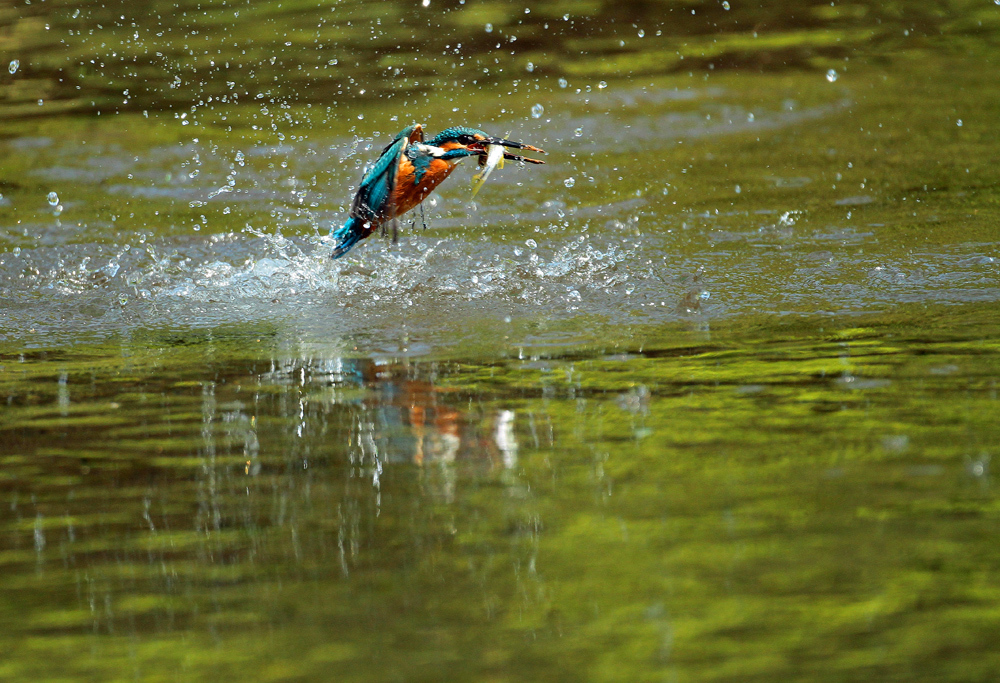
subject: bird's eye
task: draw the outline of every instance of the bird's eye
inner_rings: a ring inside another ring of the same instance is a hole
[[[463,134],[459,136],[458,141],[462,144],[466,145],[470,144],[476,140],[472,136],[467,134]]]

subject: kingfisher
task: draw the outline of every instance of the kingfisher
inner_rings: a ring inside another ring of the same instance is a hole
[[[396,219],[422,202],[455,168],[464,157],[478,157],[479,166],[487,166],[488,157],[491,165],[484,170],[482,180],[492,169],[492,165],[500,160],[498,154],[490,155],[491,148],[503,149],[503,159],[539,164],[543,161],[508,152],[506,148],[544,153],[541,148],[489,135],[478,129],[460,126],[448,128],[426,142],[422,124],[413,124],[399,132],[364,175],[352,203],[347,222],[333,233],[336,244],[331,258],[337,259],[347,253],[353,246],[376,230],[391,224],[395,238]]]

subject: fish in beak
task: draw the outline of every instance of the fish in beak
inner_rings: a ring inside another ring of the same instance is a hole
[[[472,183],[472,196],[475,197],[479,190],[492,172],[494,168],[503,167],[504,160],[510,160],[544,165],[543,161],[508,152],[507,148],[545,153],[542,149],[531,145],[502,138],[488,137],[469,146],[472,151],[482,150],[479,155],[478,162],[481,169],[480,173],[473,176]]]

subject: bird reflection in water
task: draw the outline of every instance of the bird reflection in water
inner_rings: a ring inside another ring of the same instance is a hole
[[[357,464],[380,467],[389,463],[414,463],[429,472],[432,466],[439,465],[445,475],[439,491],[449,501],[454,494],[453,465],[488,471],[513,468],[517,461],[516,416],[514,411],[502,409],[479,412],[467,405],[454,389],[436,383],[434,370],[425,365],[416,366],[403,362],[363,359],[337,359],[335,372],[322,373],[336,388],[363,387],[367,390],[361,395],[347,391],[344,400],[333,399],[335,404],[349,404],[358,409],[349,438],[351,460]]]

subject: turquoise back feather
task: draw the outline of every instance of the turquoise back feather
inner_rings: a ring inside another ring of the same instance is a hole
[[[401,131],[385,149],[372,167],[365,173],[351,207],[350,216],[373,222],[387,218],[392,212],[390,204],[400,157],[409,144],[409,138],[417,126],[411,125]]]

